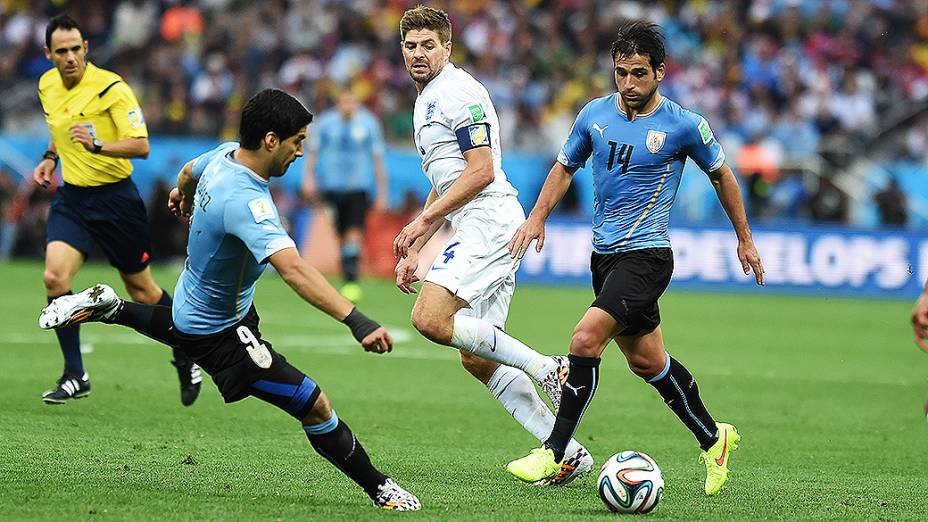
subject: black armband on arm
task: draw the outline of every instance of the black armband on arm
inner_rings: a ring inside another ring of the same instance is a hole
[[[456,130],[455,133],[461,152],[466,152],[475,148],[484,146],[491,147],[490,132],[490,127],[488,123],[482,122],[464,126]]]
[[[350,328],[352,334],[359,343],[367,336],[381,327],[377,322],[367,317],[355,307],[342,322]]]

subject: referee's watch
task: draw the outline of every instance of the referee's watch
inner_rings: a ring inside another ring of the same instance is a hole
[[[102,149],[103,145],[103,141],[97,138],[93,138],[93,153],[100,153]]]

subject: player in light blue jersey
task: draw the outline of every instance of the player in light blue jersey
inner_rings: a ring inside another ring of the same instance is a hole
[[[369,209],[369,196],[374,194],[374,209],[383,210],[387,207],[387,181],[384,160],[385,148],[381,126],[374,115],[361,106],[356,94],[346,88],[339,92],[336,107],[322,113],[318,119],[314,132],[309,137],[302,194],[305,201],[314,202],[320,199],[326,202],[332,210],[339,242],[341,266],[344,282],[341,293],[354,302],[359,302],[363,294],[357,282],[366,215]]]
[[[60,328],[92,320],[129,326],[170,346],[180,348],[211,376],[227,403],[253,396],[276,406],[299,420],[313,448],[364,489],[377,507],[394,510],[418,510],[419,500],[376,469],[348,426],[336,414],[325,394],[313,380],[285,360],[261,335],[253,295],[257,280],[270,262],[296,293],[315,307],[347,325],[365,350],[382,353],[392,350],[392,339],[383,327],[361,313],[297,253],[294,242],[283,229],[269,191],[269,178],[282,176],[292,162],[300,156],[312,116],[296,99],[280,90],[268,89],[253,96],[243,108],[239,143],[227,143],[187,163],[178,176],[178,184],[169,195],[169,206],[177,215],[190,217],[187,262],[175,288],[174,306],[143,305],[121,300],[109,286],[98,284],[78,294],[56,299],[43,311],[39,321],[41,328]]]
[[[703,451],[701,456],[707,471],[705,493],[716,495],[727,481],[729,456],[741,437],[731,424],[716,423],[701,400],[695,379],[679,361],[667,354],[662,337],[658,301],[670,281],[673,263],[668,227],[670,212],[687,157],[691,159],[708,175],[739,239],[737,252],[746,276],[752,269],[758,285],[763,285],[763,268],[748,225],[738,183],[706,120],[661,95],[657,89],[665,73],[663,39],[657,25],[635,21],[622,26],[612,47],[618,93],[591,101],[581,110],[530,215],[510,242],[510,254],[520,259],[533,240],[539,252],[544,244],[544,221],[568,189],[573,173],[590,161],[594,183],[592,281],[596,299],[575,328],[570,343],[570,366],[554,428],[543,446],[526,457],[509,463],[508,470],[521,479],[534,482],[559,472],[566,443],[574,433],[597,388],[601,353],[613,339],[624,354],[631,370],[656,388],[666,403],[694,435]]]

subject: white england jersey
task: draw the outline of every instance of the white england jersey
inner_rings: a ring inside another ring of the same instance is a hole
[[[414,113],[414,136],[417,149],[422,159],[423,169],[439,196],[445,193],[467,166],[455,131],[479,123],[489,124],[490,134],[487,138],[479,128],[468,138],[476,140],[489,140],[492,155],[495,178],[474,200],[486,195],[516,196],[518,191],[509,183],[501,166],[501,149],[498,117],[485,87],[468,73],[448,62],[435,78],[431,80],[417,97]],[[451,221],[454,216],[475,202],[472,201],[447,217]]]

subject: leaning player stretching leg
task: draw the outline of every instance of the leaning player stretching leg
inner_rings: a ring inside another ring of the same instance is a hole
[[[109,286],[99,284],[78,294],[57,298],[43,311],[38,322],[42,328],[60,328],[87,321],[98,321],[131,327],[188,355],[212,377],[226,402],[234,402],[252,395],[285,411],[300,422],[312,447],[364,490],[377,507],[392,510],[419,510],[420,501],[372,465],[369,456],[346,423],[337,416],[327,397],[312,379],[292,365],[261,336],[258,314],[252,301],[257,281],[269,262],[300,297],[335,319],[345,323],[365,350],[382,353],[392,350],[392,340],[384,328],[361,313],[298,255],[294,242],[283,229],[269,190],[269,178],[282,176],[293,161],[302,156],[302,146],[312,115],[298,100],[280,90],[267,89],[253,96],[242,109],[239,143],[225,143],[185,165],[169,198],[169,207],[178,215],[191,217],[187,262],[176,286],[173,307],[132,303],[121,300]]]
[[[475,377],[482,382],[513,416],[539,440],[548,435],[555,419],[534,388],[532,379],[539,383],[557,409],[560,396],[560,376],[566,368],[566,359],[543,356],[503,331],[515,285],[515,273],[519,263],[508,255],[507,244],[518,225],[526,218],[513,188],[502,171],[498,119],[486,89],[469,74],[449,63],[451,26],[444,11],[421,6],[404,13],[400,26],[405,64],[419,91],[414,112],[415,141],[423,162],[423,168],[433,187],[422,213],[396,237],[395,250],[400,259],[396,269],[398,288],[412,294],[419,250],[447,218],[455,232],[427,274],[411,316],[415,328],[432,342],[460,349],[462,365]],[[592,469],[593,459],[578,442],[571,440],[565,442],[566,457],[562,472],[545,479],[545,483],[565,484]]]
[[[745,274],[753,270],[758,285],[763,285],[763,268],[748,226],[738,184],[706,120],[659,94],[658,86],[664,75],[664,42],[657,25],[635,21],[622,27],[612,47],[618,93],[591,101],[581,111],[531,213],[509,244],[513,257],[521,258],[532,241],[537,240],[536,250],[543,248],[545,219],[567,190],[574,172],[591,158],[595,193],[591,269],[596,298],[573,332],[569,350],[570,366],[554,428],[541,449],[533,450],[530,455],[510,463],[507,469],[521,480],[536,481],[557,474],[566,443],[573,435],[594,394],[599,378],[600,355],[611,340],[616,341],[632,371],[655,387],[669,407],[694,435],[700,445],[706,470],[705,493],[716,495],[727,481],[729,456],[741,438],[732,424],[716,423],[702,402],[695,379],[681,363],[666,352],[661,332],[658,300],[670,281],[673,265],[668,231],[669,215],[687,156],[691,158],[709,177],[738,237],[737,252]]]

